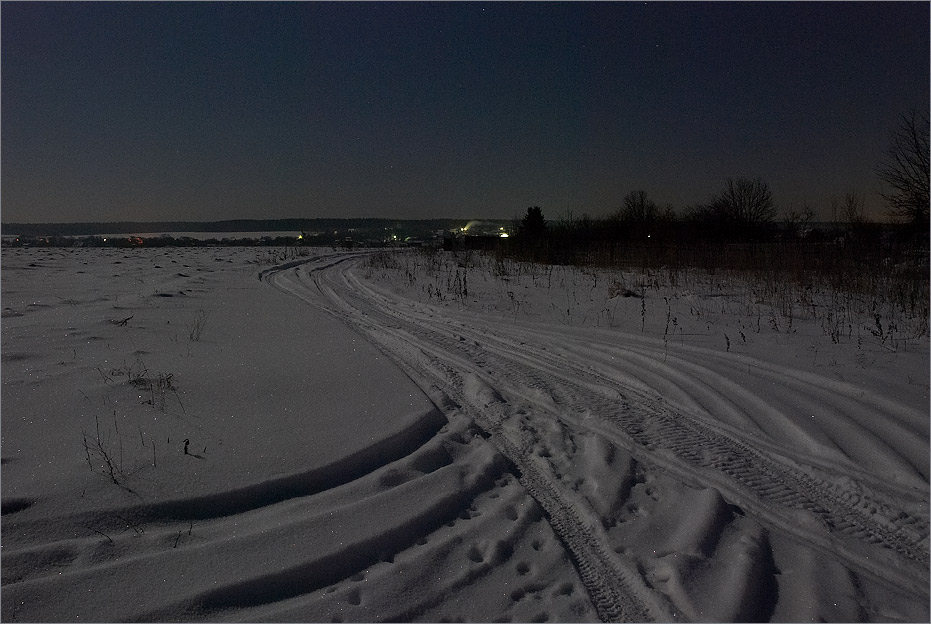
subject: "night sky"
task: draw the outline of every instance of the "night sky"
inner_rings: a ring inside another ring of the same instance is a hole
[[[2,3],[2,218],[4,222],[191,220],[303,217],[510,218],[537,204],[553,220],[567,213],[603,216],[615,211],[628,191],[643,188],[658,202],[680,209],[705,201],[731,176],[763,177],[783,212],[808,202],[826,219],[831,194],[860,191],[872,215],[884,215],[875,169],[902,114],[929,107],[929,3],[316,3]]]

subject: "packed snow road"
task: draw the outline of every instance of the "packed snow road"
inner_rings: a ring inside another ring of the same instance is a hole
[[[501,318],[415,301],[364,276],[365,253],[345,252],[289,263],[261,273],[261,279],[348,323],[395,361],[459,430],[467,432],[496,455],[536,502],[570,558],[598,616],[604,620],[923,620],[928,618],[928,545],[927,436],[918,425],[927,416],[888,397],[866,395],[854,386],[759,360],[735,359],[694,345],[673,351],[657,340],[593,328],[564,327]],[[754,385],[734,381],[752,369]],[[496,565],[505,565],[511,553],[497,553]]]
[[[101,250],[36,248],[3,251],[2,619],[6,621],[817,621],[928,621],[928,337],[903,328],[914,318],[892,310],[882,318],[902,324],[893,344],[856,325],[838,342],[812,316],[774,317],[769,331],[740,276],[690,277],[674,286],[622,271],[520,265],[480,254],[231,248]]]

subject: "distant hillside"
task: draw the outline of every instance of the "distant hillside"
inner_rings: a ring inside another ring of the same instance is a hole
[[[347,231],[351,229],[367,232],[389,229],[402,231],[417,236],[434,231],[463,227],[470,219],[411,220],[374,218],[338,219],[248,219],[202,222],[179,221],[79,223],[1,223],[0,230],[4,236],[84,236],[104,234],[135,234],[145,232],[250,232]],[[484,220],[490,222],[506,224],[508,220]]]

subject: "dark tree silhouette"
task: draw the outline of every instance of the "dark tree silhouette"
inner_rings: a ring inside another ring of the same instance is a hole
[[[540,207],[535,206],[529,208],[519,224],[518,231],[519,236],[526,239],[540,239],[546,231],[546,222]]]
[[[620,220],[625,221],[642,222],[655,221],[659,215],[659,211],[658,207],[654,201],[648,197],[646,192],[642,190],[636,190],[629,193],[625,196],[620,215]]]
[[[725,180],[725,188],[712,199],[712,208],[719,218],[736,224],[747,225],[762,225],[771,223],[776,215],[776,209],[768,185],[761,179],[738,178],[734,179]]]
[[[918,227],[926,229],[929,223],[929,116],[912,111],[911,115],[903,116],[898,128],[893,131],[885,159],[877,169],[877,174],[887,186],[880,194],[888,202],[891,215],[904,220]]]
[[[845,193],[842,208],[842,212],[844,219],[847,223],[855,226],[863,223],[867,220],[864,214],[864,201],[863,197],[854,191]]]

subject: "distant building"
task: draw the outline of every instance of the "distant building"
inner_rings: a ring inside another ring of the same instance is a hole
[[[447,251],[470,250],[495,251],[502,248],[508,243],[509,239],[500,235],[487,235],[483,234],[479,235],[457,235],[450,233],[443,237],[443,249]]]

